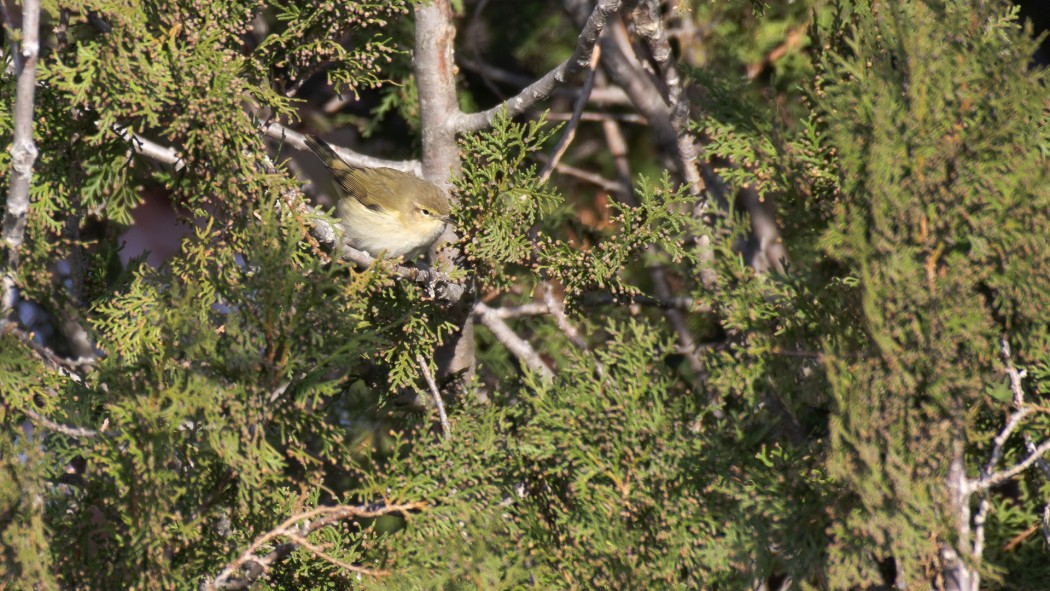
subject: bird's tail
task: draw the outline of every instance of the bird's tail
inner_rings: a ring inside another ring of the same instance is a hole
[[[344,168],[345,166],[340,158],[328,143],[321,139],[313,135],[305,134],[304,139],[306,146],[320,158],[327,168],[334,170]]]

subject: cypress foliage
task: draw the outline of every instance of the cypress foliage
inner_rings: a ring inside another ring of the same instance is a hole
[[[313,131],[354,126],[375,154],[405,156],[426,141],[411,63],[414,2],[45,2],[44,49],[38,71],[31,211],[17,269],[19,293],[47,326],[80,325],[99,354],[79,361],[72,339],[8,321],[0,338],[0,589],[257,587],[270,589],[569,588],[963,588],[960,572],[990,589],[1041,589],[1050,573],[1047,545],[1039,534],[1050,487],[1030,449],[1047,441],[1046,385],[1050,369],[1050,138],[1045,71],[1029,64],[1037,45],[1007,3],[983,0],[813,1],[761,7],[749,0],[680,3],[682,11],[665,14],[692,111],[680,132],[701,143],[711,205],[703,216],[667,153],[654,110],[645,126],[619,126],[628,154],[614,154],[610,121],[635,121],[644,105],[589,107],[605,120],[580,123],[565,162],[607,179],[594,186],[562,176],[540,179],[543,160],[568,127],[541,113],[496,116],[485,129],[457,137],[461,169],[450,179],[458,265],[449,279],[471,288],[459,307],[476,317],[474,372],[438,377],[451,428],[443,434],[421,362],[437,369],[437,349],[457,339],[457,309],[386,262],[353,265],[314,234],[330,217],[304,193],[291,160],[265,140],[259,126],[271,116]],[[504,91],[470,60],[535,65],[535,79],[571,55],[580,31],[558,10],[539,3],[465,3],[456,10],[459,107],[472,112]],[[156,269],[140,256],[122,264],[120,237],[146,193],[164,194],[187,233],[176,255]],[[773,200],[787,257],[782,271],[756,272],[741,255],[751,227],[729,201],[747,190]],[[11,144],[16,81],[0,82],[0,144]],[[623,17],[651,71],[665,72],[626,4]],[[135,136],[174,148],[177,159],[151,156]],[[353,102],[331,118],[314,107],[338,95]],[[507,344],[507,330],[536,355],[533,362]],[[0,179],[11,175],[11,155],[0,151]]]

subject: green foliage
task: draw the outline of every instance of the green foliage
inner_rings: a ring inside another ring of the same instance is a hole
[[[543,119],[517,126],[508,116],[498,116],[491,131],[467,137],[460,144],[464,157],[463,170],[457,181],[457,193],[461,196],[454,215],[456,226],[464,243],[467,261],[477,271],[479,280],[488,288],[505,290],[515,278],[511,264],[519,268],[530,266],[534,248],[531,228],[540,222],[542,216],[560,205],[560,196],[537,178],[534,164],[526,164],[526,159],[544,145],[558,130],[547,127]]]
[[[973,423],[976,411],[992,403],[981,393],[998,370],[998,339],[1003,330],[1023,340],[1029,328],[1045,324],[1048,307],[1046,276],[1050,263],[1042,239],[1050,230],[1041,212],[1050,207],[1045,158],[1031,148],[1041,134],[1031,114],[1044,83],[1042,73],[1027,71],[1032,42],[1022,37],[1011,12],[999,13],[980,3],[904,3],[878,16],[858,8],[840,54],[827,57],[821,84],[829,133],[843,178],[842,198],[822,243],[827,254],[857,269],[862,288],[858,298],[877,354],[854,358],[854,351],[833,347],[832,386],[839,417],[832,422],[833,472],[857,491],[858,499],[838,534],[844,541],[859,533],[882,545],[889,533],[895,546],[912,549],[897,557],[900,578],[914,585],[925,578],[942,542],[957,543],[954,524],[938,516],[950,510],[943,492],[948,457],[983,430]],[[832,578],[843,583],[854,578],[852,565]]]
[[[268,533],[256,556],[297,546],[253,582],[256,588],[688,588],[743,589],[785,581],[801,589],[942,585],[945,547],[967,556],[974,542],[957,517],[988,503],[983,557],[969,559],[987,588],[1038,589],[1048,575],[1039,526],[1050,483],[1034,468],[960,505],[947,491],[952,460],[975,480],[1000,444],[998,471],[1021,462],[1050,429],[1045,400],[1050,369],[1050,170],[1045,72],[1028,66],[1034,43],[1018,26],[1015,13],[996,2],[869,2],[689,3],[668,17],[694,109],[690,126],[731,197],[744,188],[775,200],[788,259],[783,273],[756,273],[738,254],[750,221],[733,210],[695,219],[695,199],[667,173],[623,175],[659,169],[649,127],[617,122],[630,158],[611,157],[603,144],[620,106],[590,105],[610,117],[597,126],[584,119],[563,162],[613,177],[598,189],[557,176],[541,182],[533,160],[563,132],[546,119],[498,117],[490,129],[461,137],[454,210],[461,270],[477,287],[456,309],[378,265],[362,270],[335,259],[309,233],[316,220],[285,163],[268,153],[257,126],[264,113],[295,120],[303,103],[338,92],[360,100],[330,121],[357,125],[370,151],[409,150],[404,132],[420,135],[407,2],[92,2],[47,3],[45,29],[68,17],[68,27],[43,44],[34,127],[41,155],[34,166],[30,215],[17,278],[22,297],[87,330],[100,355],[86,364],[57,361],[24,331],[0,333],[0,588],[199,588]],[[539,75],[571,54],[577,32],[561,12],[543,3],[456,5],[463,55]],[[550,382],[525,368],[496,331],[475,327],[475,373],[439,377],[452,433],[442,437],[418,358],[435,365],[476,296],[495,308],[537,303],[546,292],[565,302],[565,315],[507,315],[506,324],[554,370]],[[139,258],[120,264],[120,238],[147,194],[164,194],[189,232],[177,255],[156,269]],[[300,539],[270,532],[294,515],[334,503],[380,508],[420,502],[412,513],[342,520]],[[1005,441],[997,440],[1017,395],[1003,370],[1002,338],[1009,344],[1030,412]],[[504,91],[472,69],[458,89],[461,105],[487,105]],[[136,150],[131,133],[175,147],[179,164],[156,162]],[[10,144],[14,81],[0,81],[0,143]],[[76,289],[66,289],[57,262],[76,266]],[[8,178],[12,159],[0,151],[0,176]]]

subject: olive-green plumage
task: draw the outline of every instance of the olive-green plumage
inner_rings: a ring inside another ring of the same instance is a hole
[[[414,258],[426,250],[443,231],[450,212],[448,198],[438,186],[408,173],[388,168],[364,168],[352,166],[339,157],[327,142],[307,134],[304,142],[322,161],[333,178],[340,193],[336,208],[343,230],[351,245],[374,256],[384,253],[389,257],[405,256],[407,260]]]

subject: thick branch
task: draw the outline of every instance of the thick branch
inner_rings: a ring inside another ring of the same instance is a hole
[[[457,101],[454,69],[453,46],[456,31],[452,19],[452,10],[448,0],[435,0],[416,4],[415,9],[415,42],[413,63],[420,106],[420,122],[422,134],[423,177],[444,188],[448,188],[449,176],[459,169],[458,150],[455,140],[455,126],[450,123],[460,112]]]
[[[563,84],[572,76],[588,67],[600,35],[609,17],[619,11],[623,2],[619,0],[599,0],[583,27],[573,54],[570,58],[513,97],[485,111],[471,114],[461,114],[451,123],[458,132],[476,131],[490,126],[496,117],[505,111],[510,116],[519,115],[540,101],[549,97],[555,88]]]
[[[419,101],[424,178],[446,189],[450,188],[450,177],[459,171],[460,164],[454,119],[462,113],[458,107],[453,46],[456,32],[450,0],[432,0],[415,4],[415,42],[413,64]],[[472,379],[475,369],[473,322],[469,304],[450,308],[448,319],[458,327],[434,353],[441,376],[458,375],[467,383]],[[437,265],[446,269],[454,267],[459,256],[459,250],[451,244],[457,241],[454,228],[448,225],[436,245]]]
[[[33,138],[33,119],[35,92],[35,73],[39,50],[39,21],[40,7],[39,0],[24,0],[23,6],[22,39],[20,49],[14,52],[14,64],[16,79],[16,92],[14,110],[13,142],[11,148],[12,169],[2,226],[2,237],[7,249],[7,260],[0,283],[0,314],[6,317],[13,309],[17,295],[14,274],[18,266],[21,246],[23,241],[29,208],[29,187],[32,174],[32,168],[38,154]]]

